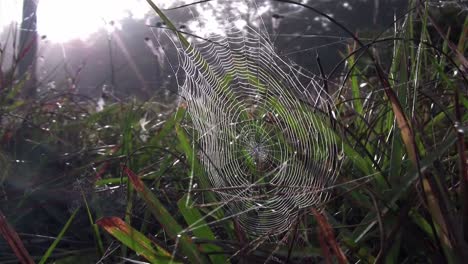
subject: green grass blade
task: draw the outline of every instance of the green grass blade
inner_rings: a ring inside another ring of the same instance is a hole
[[[54,250],[60,241],[63,237],[65,233],[71,225],[76,215],[79,210],[79,208],[72,213],[72,214],[68,220],[65,225],[62,229],[57,237],[40,260],[39,264],[44,264],[51,255]]]
[[[415,168],[411,168],[405,175],[401,184],[396,187],[392,189],[392,194],[387,197],[389,197],[387,201],[388,204],[394,204],[400,199],[404,200],[405,196],[407,196],[409,188],[413,185],[418,178],[419,174]],[[429,166],[436,160],[453,147],[456,141],[456,137],[453,133],[445,139],[435,151],[421,160],[421,167],[424,168]],[[353,233],[353,239],[358,242],[377,224],[375,212],[370,212],[362,221],[363,225],[355,229]]]
[[[187,206],[187,195],[178,201],[178,207],[186,222],[190,226],[193,233],[197,238],[201,238],[209,240],[215,240],[216,238],[213,232],[203,218],[202,214],[196,208]],[[229,263],[229,262],[224,255],[216,254],[209,256],[213,263]],[[205,244],[201,246],[205,252],[220,252],[223,250],[219,247],[211,244]]]
[[[104,249],[103,244],[100,233],[98,227],[94,222],[94,220],[85,195],[83,191],[81,191],[87,213],[92,229],[93,234],[95,237],[99,254],[101,257],[104,253]]]
[[[353,97],[353,101],[354,109],[360,116],[363,116],[363,106],[360,93],[360,89],[357,76],[358,75],[358,71],[357,67],[354,67],[356,62],[354,56],[355,55],[348,57],[348,63],[347,63],[349,70],[352,70],[350,77],[351,83],[351,89]],[[351,54],[351,47],[349,51]]]
[[[179,124],[185,115],[186,111],[183,107],[179,107],[173,117],[169,118],[159,132],[149,141],[149,145],[160,145],[162,140],[171,132],[174,131],[174,127]]]
[[[154,244],[145,236],[130,226],[121,219],[117,217],[104,217],[95,222],[118,240],[131,249],[152,263],[176,263],[171,260],[171,256],[166,250],[159,246]]]
[[[199,181],[201,188],[207,189],[211,187],[209,180],[204,172],[204,170],[196,157],[196,153],[192,145],[186,132],[178,125],[176,125],[176,131],[177,137],[179,141],[179,149],[185,154],[186,158],[190,163],[191,169],[194,177],[196,176]],[[205,196],[209,202],[215,202],[217,201],[212,192],[205,194]],[[220,213],[221,211],[217,212],[218,217],[221,217]]]
[[[192,263],[208,263],[208,259],[201,255],[196,246],[193,242],[187,235],[182,233],[183,229],[182,228],[167,210],[159,200],[144,184],[140,178],[129,169],[125,167],[124,170],[132,183],[136,191],[146,203],[148,208],[170,237],[178,242],[182,252],[188,259]]]
[[[396,132],[392,134],[391,143],[391,147],[390,160],[388,165],[389,167],[389,180],[392,184],[396,184],[397,186],[400,181],[401,181],[400,176],[402,169],[402,165],[403,161],[402,158],[404,154],[404,147],[403,147],[400,135],[395,131],[396,129],[393,130]]]
[[[178,37],[180,42],[182,43],[184,47],[188,48],[190,45],[187,39],[180,33],[172,22],[157,6],[152,0],[147,0],[147,2],[151,7],[166,24],[168,28],[174,32],[177,36]]]
[[[400,250],[401,246],[402,238],[401,232],[400,232],[396,235],[396,239],[393,242],[390,248],[388,253],[385,257],[385,263],[387,264],[391,264],[398,263],[398,258],[400,254]]]

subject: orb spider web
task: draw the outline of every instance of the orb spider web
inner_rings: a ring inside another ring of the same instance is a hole
[[[179,49],[180,64],[183,71],[183,83],[179,88],[179,93],[184,100],[193,126],[193,135],[200,153],[199,158],[214,191],[229,215],[249,234],[255,237],[277,235],[288,231],[302,209],[321,205],[329,198],[328,188],[334,184],[341,161],[341,147],[337,142],[331,115],[333,109],[330,95],[311,77],[307,76],[291,66],[277,55],[269,38],[251,27],[246,27],[242,30],[235,26],[228,26],[223,35],[215,34],[189,47]]]

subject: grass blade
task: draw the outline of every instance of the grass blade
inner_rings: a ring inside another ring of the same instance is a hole
[[[182,233],[183,229],[171,215],[154,194],[147,188],[139,177],[128,168],[124,166],[124,171],[128,176],[136,191],[142,198],[145,201],[148,208],[172,239],[179,243],[182,253],[186,256],[191,263],[208,263],[208,260],[204,256],[200,254],[196,246],[188,236]]]
[[[19,236],[16,232],[8,223],[5,216],[0,210],[0,233],[4,238],[7,242],[11,248],[21,264],[30,264],[34,263],[33,259],[32,259],[21,240]]]
[[[348,261],[345,255],[339,246],[337,241],[336,240],[333,230],[330,224],[322,214],[315,209],[313,208],[312,207],[311,211],[315,218],[318,224],[319,232],[319,236],[323,238],[324,242],[327,242],[329,246],[335,255],[336,255],[338,263],[343,264],[348,263]]]
[[[72,222],[76,215],[79,210],[79,208],[72,213],[72,214],[68,220],[65,225],[60,232],[57,237],[48,249],[41,259],[39,263],[40,264],[46,263],[47,259],[49,258],[56,247],[60,241],[63,237],[65,233],[71,225]]]
[[[211,240],[215,240],[216,238],[213,232],[209,227],[206,222],[203,218],[202,214],[196,208],[187,206],[187,195],[180,199],[178,203],[178,207],[180,211],[188,225],[192,227],[193,233],[197,238],[201,238]],[[216,254],[209,256],[213,263],[229,263],[225,256]],[[219,247],[211,244],[206,244],[202,246],[202,247],[205,252],[220,252],[223,250]]]
[[[152,0],[147,0],[147,2],[151,7],[166,24],[168,28],[174,32],[177,36],[179,39],[179,40],[183,45],[186,48],[190,47],[190,45],[187,39],[180,33],[172,22],[157,6]]]
[[[121,242],[128,247],[134,251],[138,254],[142,256],[152,263],[171,263],[171,255],[164,249],[156,245],[156,248],[154,248],[154,244],[145,236],[130,226],[121,219],[117,217],[106,217],[98,220],[96,223]]]
[[[83,191],[83,189],[81,192],[85,206],[87,213],[92,229],[93,234],[95,237],[95,238],[97,245],[97,249],[100,256],[102,256],[104,253],[104,249],[103,244],[100,233],[98,227],[94,222],[90,207],[89,206],[85,195]]]

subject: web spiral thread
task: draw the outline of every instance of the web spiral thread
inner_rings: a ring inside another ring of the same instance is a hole
[[[226,30],[226,36],[213,35],[189,48],[180,50],[181,63],[185,74],[183,84],[179,89],[180,94],[187,104],[187,109],[193,123],[197,144],[201,150],[199,157],[220,200],[225,203],[230,214],[235,215],[240,225],[250,234],[257,236],[284,232],[291,226],[299,211],[303,208],[319,205],[327,199],[330,194],[324,190],[335,181],[340,162],[338,155],[340,148],[336,141],[334,132],[330,129],[331,123],[329,115],[331,108],[330,98],[315,80],[302,74],[279,57],[268,38],[263,36],[251,28],[241,30],[233,27]]]

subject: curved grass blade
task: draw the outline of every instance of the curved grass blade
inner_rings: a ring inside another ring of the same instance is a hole
[[[192,263],[209,263],[208,259],[202,255],[201,255],[196,246],[193,242],[187,235],[182,233],[183,229],[171,215],[155,195],[147,188],[139,177],[132,171],[128,167],[123,167],[124,171],[128,176],[133,185],[135,190],[146,203],[146,204],[153,215],[172,239],[177,240],[182,252],[188,259]]]
[[[412,168],[403,177],[404,181],[399,184],[389,196],[388,201],[389,204],[394,204],[400,199],[404,199],[404,197],[408,195],[409,189],[415,183],[419,176],[418,169]],[[456,141],[456,137],[454,134],[450,134],[440,145],[440,148],[428,155],[423,159],[421,161],[420,166],[423,168],[430,166],[434,161],[445,153],[451,148],[453,147]],[[362,221],[362,223],[367,223],[361,227],[356,228],[353,233],[353,240],[358,243],[378,222],[372,219],[376,219],[375,212],[370,212]],[[389,209],[386,209],[382,211],[384,213]],[[431,235],[430,233],[427,234]]]
[[[117,217],[106,217],[98,220],[96,223],[121,242],[126,246],[145,258],[152,263],[176,263],[171,260],[171,256],[166,250],[159,246],[154,247],[152,242],[145,236],[130,226],[121,219]]]
[[[342,264],[349,263],[345,255],[340,247],[337,242],[332,228],[330,224],[322,214],[312,207],[311,211],[315,218],[318,224],[319,233],[320,241],[326,242],[337,259],[338,263]],[[322,244],[323,251],[325,251],[326,246]]]
[[[180,211],[188,225],[194,227],[191,229],[193,233],[197,238],[207,239],[213,241],[217,239],[214,234],[204,219],[202,215],[199,210],[194,207],[187,206],[187,195],[186,195],[180,199],[178,203],[178,207]],[[209,256],[213,263],[229,263],[225,256],[216,254]],[[211,244],[206,244],[202,246],[202,247],[205,252],[221,252],[222,248],[218,246]]]
[[[4,238],[11,248],[17,257],[19,262],[23,264],[30,264],[35,263],[31,257],[25,247],[20,238],[16,232],[8,223],[5,216],[0,210],[0,233]]]
[[[180,33],[172,22],[157,6],[152,0],[147,0],[147,2],[151,7],[166,24],[168,28],[174,32],[176,34],[183,46],[187,48],[191,46],[190,45],[187,39]]]

